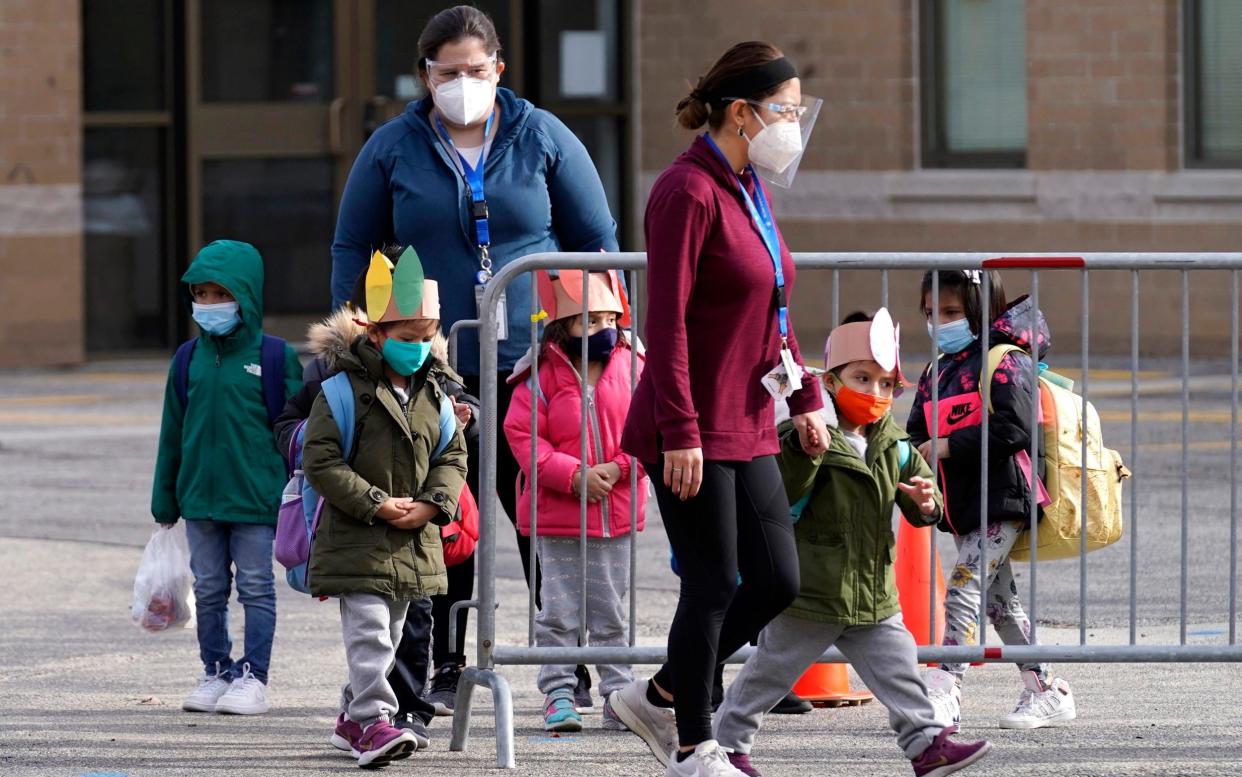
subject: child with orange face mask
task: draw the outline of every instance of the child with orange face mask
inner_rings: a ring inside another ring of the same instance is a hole
[[[837,428],[831,430],[828,452],[809,457],[788,422],[780,427],[781,452],[778,461],[793,514],[801,581],[797,599],[761,632],[757,651],[749,658],[730,688],[716,717],[715,736],[735,769],[752,776],[760,774],[748,758],[765,713],[784,697],[807,668],[826,650],[835,645],[851,662],[867,686],[890,711],[890,724],[917,777],[942,777],[979,760],[990,748],[989,742],[959,743],[950,738],[957,728],[940,724],[918,670],[915,642],[903,623],[893,572],[894,544],[892,509],[895,503],[913,526],[937,523],[943,507],[927,463],[911,448],[906,435],[888,413],[894,396],[903,384],[898,355],[898,331],[883,308],[873,318],[859,312],[848,317],[828,338],[822,380],[836,407]]]

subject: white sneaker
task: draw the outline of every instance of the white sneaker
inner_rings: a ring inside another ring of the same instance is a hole
[[[183,710],[193,712],[214,712],[218,701],[230,688],[230,681],[217,674],[216,675],[203,675],[194,691],[187,696],[182,705]]]
[[[944,727],[959,725],[961,716],[961,690],[952,674],[936,667],[925,674],[924,679],[928,692],[928,698],[935,711],[935,719],[937,723]]]
[[[708,740],[699,744],[691,755],[681,762],[674,758],[670,759],[664,777],[739,777],[747,776],[731,764],[724,749],[714,740]]]
[[[998,726],[1004,729],[1032,729],[1050,726],[1076,719],[1076,705],[1069,685],[1063,678],[1055,678],[1046,687],[1035,672],[1025,670],[1022,674],[1025,687],[1021,694],[1015,710],[1001,719]]]
[[[678,741],[675,714],[672,708],[657,707],[649,702],[646,697],[649,680],[638,680],[612,693],[608,699],[609,705],[621,723],[645,741],[659,762],[667,767],[670,763],[670,756],[678,747]]]
[[[244,664],[242,676],[233,680],[226,693],[219,697],[215,705],[215,712],[226,714],[251,715],[266,713],[269,709],[266,686],[250,673],[249,664]]]

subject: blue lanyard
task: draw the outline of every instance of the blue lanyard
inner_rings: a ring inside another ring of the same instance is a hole
[[[751,216],[752,222],[759,233],[773,262],[775,273],[775,284],[778,307],[777,314],[779,328],[783,344],[787,342],[788,334],[788,310],[779,237],[768,203],[765,191],[759,178],[751,165],[746,166],[755,181],[756,191],[754,198],[747,191],[740,178],[734,171],[722,151],[706,132],[703,137],[727,168],[734,176]]]
[[[484,186],[484,167],[486,160],[486,146],[495,116],[494,109],[487,119],[484,130],[484,151],[481,155],[477,167],[472,167],[463,155],[456,148],[437,114],[435,120],[438,130],[460,161],[465,178],[471,192],[472,202],[472,214],[475,224],[476,238],[480,254],[482,269],[479,277],[485,280],[490,277],[492,264],[489,254],[490,242],[489,215]]]

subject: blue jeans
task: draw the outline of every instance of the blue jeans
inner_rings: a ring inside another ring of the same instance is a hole
[[[220,674],[228,678],[240,677],[243,665],[248,663],[252,674],[266,685],[276,621],[276,597],[272,561],[275,530],[274,526],[186,519],[187,534],[196,600],[197,632],[201,658],[207,675]],[[245,654],[235,663],[231,657],[232,646],[228,625],[228,607],[234,566],[238,596],[245,613]]]

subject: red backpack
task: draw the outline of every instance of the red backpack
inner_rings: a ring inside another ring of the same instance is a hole
[[[479,512],[477,504],[468,485],[464,485],[459,500],[459,520],[453,521],[441,527],[441,535],[444,560],[447,567],[454,567],[466,561],[474,553],[479,535]]]

